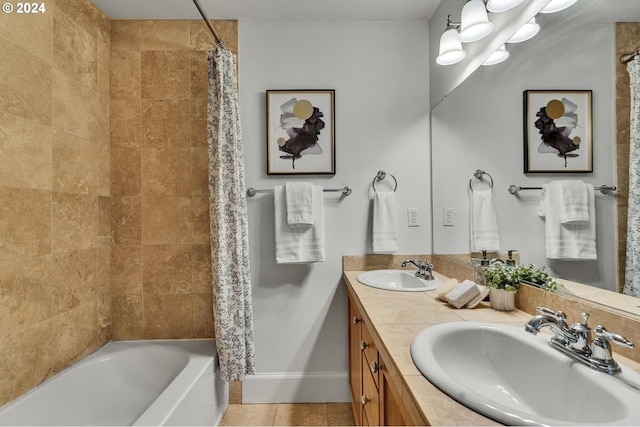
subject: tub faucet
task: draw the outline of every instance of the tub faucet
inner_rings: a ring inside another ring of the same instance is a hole
[[[535,336],[543,327],[548,327],[554,334],[549,341],[550,346],[560,351],[574,360],[599,371],[614,374],[621,372],[619,365],[612,357],[611,344],[634,349],[634,344],[619,334],[610,333],[600,324],[593,329],[597,337],[591,341],[591,329],[587,324],[589,316],[587,313],[582,313],[582,323],[567,324],[565,312],[557,311],[544,307],[537,307],[537,311],[541,314],[535,316],[525,324],[525,330]]]
[[[432,264],[427,261],[421,262],[418,260],[406,260],[402,262],[401,267],[405,267],[410,264],[416,267],[418,269],[415,273],[415,277],[426,280],[434,280],[435,278],[431,272],[433,268],[433,264]]]

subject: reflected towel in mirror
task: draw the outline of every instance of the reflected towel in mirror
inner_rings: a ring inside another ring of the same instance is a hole
[[[563,224],[580,223],[589,222],[588,194],[586,185],[583,181],[577,180],[557,180],[549,183],[549,185],[558,187],[557,191],[561,191],[563,196],[560,208],[560,219]]]
[[[496,251],[500,249],[500,238],[497,218],[493,201],[493,192],[491,188],[486,190],[474,190],[471,192],[470,213],[470,243],[472,252],[478,252],[483,250],[492,251]]]
[[[592,184],[586,184],[588,198],[589,218],[588,222],[578,222],[563,224],[561,220],[561,208],[564,198],[562,187],[551,182],[543,185],[543,189],[540,197],[539,216],[545,220],[546,256],[551,259],[593,260],[597,259],[596,238],[596,219],[594,189]]]

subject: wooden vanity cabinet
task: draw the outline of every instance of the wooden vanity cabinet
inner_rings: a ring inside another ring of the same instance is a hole
[[[362,382],[362,357],[360,347],[362,318],[357,308],[351,298],[349,298],[349,379],[352,398],[352,408],[356,425],[363,425],[362,420],[362,411],[361,400],[363,387]]]
[[[401,395],[392,380],[388,369],[375,343],[371,330],[364,320],[353,300],[349,296],[349,376],[352,398],[352,407],[355,419],[357,425],[367,426],[390,425],[412,425],[411,418],[403,404]]]

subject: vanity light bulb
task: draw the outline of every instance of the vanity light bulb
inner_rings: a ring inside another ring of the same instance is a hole
[[[539,12],[545,14],[558,12],[570,7],[578,1],[576,0],[552,0]]]
[[[488,0],[486,7],[489,12],[499,13],[504,12],[513,8],[517,6],[523,2],[523,0]]]
[[[482,65],[485,66],[494,65],[500,63],[504,61],[509,57],[509,53],[506,49],[505,45],[502,45],[499,49],[492,53],[489,57]]]
[[[534,17],[527,23],[520,28],[506,43],[518,43],[523,42],[532,38],[539,32],[540,26],[536,22]]]
[[[442,35],[440,41],[440,48],[438,57],[436,58],[436,62],[440,65],[451,65],[460,62],[466,57],[466,53],[463,49],[458,37],[458,31],[454,28],[448,28]]]
[[[490,34],[495,24],[489,22],[487,12],[484,4],[482,0],[468,0],[464,6],[461,13],[461,23],[459,39],[460,41],[465,43],[477,41]]]

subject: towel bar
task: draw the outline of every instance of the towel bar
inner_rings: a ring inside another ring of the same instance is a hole
[[[508,186],[508,192],[513,195],[517,194],[520,190],[539,190],[543,187],[524,187],[513,185]],[[594,190],[599,190],[601,193],[606,194],[613,191],[617,190],[617,186],[611,186],[603,185],[598,187],[594,187]]]
[[[256,189],[251,187],[246,190],[247,197],[254,197],[258,193],[272,193],[274,190],[264,189]],[[341,192],[345,196],[349,196],[352,192],[352,188],[346,186],[342,188],[328,189],[327,188],[323,189],[323,192]]]

